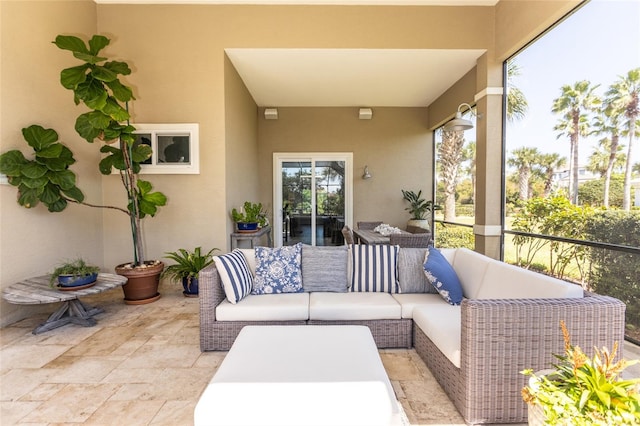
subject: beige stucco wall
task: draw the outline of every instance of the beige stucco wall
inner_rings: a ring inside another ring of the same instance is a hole
[[[0,153],[14,148],[21,150],[27,158],[32,158],[33,151],[25,143],[20,130],[32,124],[55,129],[64,143],[74,152],[76,162],[71,169],[79,176],[78,183],[88,200],[101,204],[101,180],[95,166],[100,153],[76,134],[74,129],[75,117],[84,111],[74,105],[72,93],[59,84],[59,72],[76,62],[68,52],[61,51],[51,43],[59,33],[92,34],[96,27],[95,3],[88,1],[2,1],[0,3],[0,45],[1,53],[0,76]],[[79,256],[103,267],[102,214],[100,210],[71,205],[64,212],[52,214],[42,205],[27,210],[16,203],[16,189],[8,185],[0,185],[0,281],[2,288],[29,276],[44,274],[53,269],[56,263]],[[25,309],[1,300],[1,325],[23,318]],[[30,307],[28,312],[35,312],[38,307]]]
[[[410,215],[403,209],[407,206],[402,197],[401,189],[422,190],[427,199],[431,199],[432,177],[432,135],[427,126],[427,108],[386,108],[374,107],[372,120],[359,120],[357,107],[347,108],[278,108],[279,120],[267,120],[259,117],[259,153],[260,193],[269,202],[272,198],[273,152],[353,152],[353,221],[381,220],[394,226],[405,227]],[[366,180],[361,179],[366,164],[374,178]]]
[[[271,152],[292,143],[294,133],[305,136],[302,124],[287,122],[285,112],[303,118],[309,111],[302,109],[281,110],[282,117],[277,126],[284,126],[292,136],[281,140],[275,134],[262,141],[260,136],[265,133],[258,110],[224,56],[224,48],[460,48],[487,49],[496,57],[494,43],[502,56],[543,23],[559,18],[575,1],[560,1],[554,6],[527,5],[524,13],[517,10],[518,1],[501,8],[480,7],[300,6],[154,5],[95,4],[90,1],[0,1],[2,63],[0,79],[0,152],[21,145],[20,129],[34,121],[56,128],[77,154],[78,162],[74,167],[88,200],[123,205],[125,197],[116,176],[103,177],[96,172],[97,149],[76,137],[72,124],[82,108],[74,106],[69,92],[58,85],[58,72],[76,62],[49,43],[59,32],[87,36],[98,32],[113,39],[106,52],[113,58],[129,61],[134,72],[125,79],[134,88],[137,99],[130,107],[136,123],[197,122],[200,126],[200,175],[150,175],[156,189],[168,195],[169,203],[155,218],[145,221],[147,256],[159,258],[166,251],[197,246],[228,248],[229,210],[240,201],[253,196],[271,202]],[[354,151],[355,220],[381,218],[400,225],[405,221],[400,188],[430,188],[430,137],[427,129],[444,118],[450,105],[454,106],[474,95],[463,88],[454,100],[447,95],[438,100],[438,114],[422,109],[374,109],[374,119],[366,124],[346,118],[348,109],[330,108],[309,119],[308,125],[318,130],[325,114],[333,124],[307,143],[314,145],[334,134],[336,151]],[[127,218],[118,212],[89,211],[73,206],[62,214],[51,214],[41,207],[26,211],[15,204],[15,189],[5,186],[0,187],[0,287],[26,276],[46,272],[60,257],[80,254],[108,269],[130,259],[131,246]],[[0,302],[2,324],[30,313]],[[366,182],[358,178],[364,164],[368,164],[375,178]]]

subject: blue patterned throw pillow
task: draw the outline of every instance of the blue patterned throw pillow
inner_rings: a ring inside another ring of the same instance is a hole
[[[301,268],[301,258],[302,244],[299,243],[293,246],[284,246],[279,248],[255,247],[256,263],[256,275],[254,280],[252,293],[257,295],[264,294],[289,293],[303,292]]]
[[[452,305],[458,305],[462,302],[463,296],[462,286],[456,273],[449,263],[438,249],[432,247],[428,248],[423,266],[426,277],[431,284],[438,292],[445,301]]]
[[[245,257],[239,249],[235,249],[230,253],[224,255],[216,256],[213,259],[221,279],[227,300],[234,305],[251,292],[253,277]]]
[[[351,292],[375,292],[400,293],[400,289],[397,274],[398,245],[375,245],[355,244],[351,246],[352,265],[351,272]]]

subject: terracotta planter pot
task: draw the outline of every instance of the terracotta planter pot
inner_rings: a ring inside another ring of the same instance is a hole
[[[116,266],[115,270],[117,274],[127,277],[128,281],[122,287],[124,294],[124,300],[126,304],[145,304],[154,302],[160,298],[158,290],[160,274],[164,268],[164,263],[159,261],[145,262],[145,266],[133,268],[128,264],[123,264]]]

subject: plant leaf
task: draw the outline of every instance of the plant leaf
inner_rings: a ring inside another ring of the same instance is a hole
[[[79,202],[83,202],[84,200],[84,195],[80,189],[76,186],[73,186],[73,187],[62,191],[66,196],[70,198]]]
[[[112,81],[105,83],[112,91],[115,98],[122,102],[127,102],[134,99],[133,93],[131,89],[123,84],[117,79]]]
[[[39,200],[48,205],[54,203],[60,199],[60,190],[56,185],[48,184],[44,187],[44,191],[40,194]]]
[[[18,203],[26,208],[32,208],[36,206],[39,202],[39,194],[42,192],[43,188],[28,188],[24,185],[20,185],[19,190]]]
[[[50,177],[50,181],[54,184],[65,190],[70,189],[74,187],[76,182],[76,178],[75,174],[70,170],[65,170],[54,174]]]
[[[90,119],[90,115],[96,112],[89,112],[79,116],[76,120],[75,129],[79,135],[89,142],[93,144],[93,141],[101,135],[101,129],[94,126]]]
[[[110,41],[107,37],[100,35],[94,35],[89,41],[89,53],[96,55],[105,47],[109,45]]]
[[[64,210],[67,206],[68,205],[67,201],[62,198],[60,198],[55,202],[53,203],[48,205],[48,210],[51,212],[60,212]]]
[[[117,74],[109,69],[105,67],[101,66],[95,66],[91,73],[94,78],[104,82],[109,82],[113,81],[117,79]]]
[[[33,179],[39,178],[43,176],[47,173],[47,168],[44,166],[33,161],[23,166],[21,170],[23,176]]]
[[[60,155],[62,151],[63,145],[59,143],[55,143],[53,144],[48,146],[42,149],[37,152],[37,157],[46,158],[58,158]]]
[[[16,176],[20,176],[22,167],[28,163],[28,162],[20,150],[12,150],[0,155],[0,172],[10,177]]]
[[[90,53],[85,44],[83,40],[75,36],[58,35],[53,43],[59,48],[64,50],[68,50],[74,52],[79,52]]]
[[[76,88],[79,84],[83,83],[86,79],[87,74],[86,72],[89,67],[87,64],[78,66],[65,69],[61,71],[60,78],[61,85],[66,88],[72,90]]]
[[[41,150],[54,143],[58,140],[58,135],[56,131],[52,129],[45,129],[41,126],[37,125],[33,125],[22,129],[23,137],[27,142],[36,152]]]

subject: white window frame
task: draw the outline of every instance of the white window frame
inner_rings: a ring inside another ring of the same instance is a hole
[[[150,135],[151,145],[152,151],[151,164],[141,164],[141,174],[199,174],[199,123],[170,123],[172,124],[158,123],[153,124],[145,123],[136,123],[132,125],[136,128],[135,134],[143,134]],[[159,139],[172,136],[185,136],[189,138],[189,163],[165,163],[161,161],[164,154],[160,153],[159,144]]]
[[[345,224],[352,227],[353,213],[353,152],[306,152],[290,153],[274,152],[273,157],[273,216],[274,247],[282,247],[283,239],[282,233],[283,215],[281,203],[282,197],[282,177],[280,166],[281,162],[289,162],[298,161],[303,162],[328,161],[345,161]],[[315,188],[315,173],[312,173],[312,188]],[[312,211],[315,211],[315,193],[312,199]],[[315,234],[311,238],[315,243]]]

